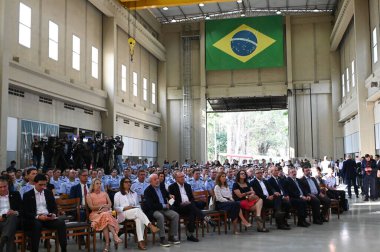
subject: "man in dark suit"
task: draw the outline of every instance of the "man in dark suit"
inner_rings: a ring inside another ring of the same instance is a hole
[[[78,174],[80,182],[80,183],[72,187],[71,186],[69,197],[71,199],[79,198],[81,207],[80,212],[80,221],[84,222],[87,218],[86,213],[86,197],[89,190],[87,183],[88,179],[88,170],[86,169],[81,169]],[[84,237],[80,235],[79,239],[79,243],[84,244]],[[73,212],[72,214],[76,217],[77,213]]]
[[[285,213],[281,211],[282,207],[282,198],[280,193],[273,190],[268,181],[263,179],[263,171],[260,169],[256,169],[255,173],[256,177],[250,184],[253,189],[258,197],[259,197],[263,200],[263,204],[264,208],[274,208],[274,214],[277,226],[278,229],[289,230],[290,228],[285,217]]]
[[[376,162],[369,154],[365,154],[365,158],[362,162],[361,166],[363,174],[363,185],[362,190],[365,196],[364,201],[368,201],[370,197],[372,201],[377,199],[377,190],[376,186],[377,176],[377,169]]]
[[[286,192],[284,188],[284,178],[282,178],[278,175],[282,172],[281,167],[278,167],[274,165],[273,164],[270,168],[271,173],[271,177],[267,180],[270,185],[274,191],[274,192],[278,192],[281,196],[282,200],[282,211],[284,211],[287,217],[290,217],[290,211],[291,205],[289,199],[289,197]]]
[[[14,241],[16,232],[19,225],[19,214],[21,211],[21,197],[18,191],[9,192],[8,182],[6,178],[0,177],[0,231],[1,235],[0,240],[0,252],[3,252],[4,247],[6,247],[5,251],[10,252],[16,252],[16,247]]]
[[[191,187],[189,184],[185,183],[185,175],[181,172],[177,172],[173,175],[177,182],[172,184],[169,187],[169,193],[174,196],[175,200],[174,204],[172,205],[172,209],[177,212],[181,215],[188,217],[187,231],[186,229],[187,236],[187,240],[195,242],[200,241],[193,235],[195,228],[195,222],[196,218],[201,220],[205,218],[201,210],[195,205]]]
[[[39,243],[41,236],[41,232],[43,228],[57,230],[57,233],[62,252],[66,252],[67,241],[66,234],[66,227],[63,220],[57,219],[56,215],[57,211],[57,207],[53,193],[46,189],[47,179],[43,174],[37,174],[34,180],[35,188],[25,193],[23,199],[23,209],[24,225],[28,235],[31,237],[31,252],[37,252],[39,247]]]
[[[165,195],[160,188],[160,182],[157,174],[152,174],[149,179],[150,179],[150,185],[145,189],[144,194],[144,199],[145,201],[143,209],[147,216],[150,220],[155,219],[157,220],[157,225],[160,229],[159,233],[160,237],[160,245],[164,247],[170,246],[169,242],[173,244],[178,244],[181,242],[177,239],[178,231],[178,226],[179,216],[177,212],[170,210],[170,206]],[[165,226],[164,228],[165,221],[165,217],[170,220],[170,233],[168,242],[165,239]],[[172,198],[174,197],[170,196]]]
[[[313,224],[322,224],[328,221],[328,211],[331,204],[331,200],[325,195],[321,193],[319,186],[315,178],[311,176],[311,169],[306,167],[302,167],[304,175],[300,180],[301,185],[306,195],[310,196],[311,198],[310,204],[312,208],[313,218]],[[322,204],[322,208],[320,207]]]
[[[352,159],[351,155],[348,155],[346,159],[343,163],[343,166],[341,171],[341,175],[345,184],[347,184],[348,195],[350,199],[352,196],[351,191],[351,187],[354,186],[354,190],[357,198],[359,197],[357,181],[356,182],[357,174],[357,166],[356,162]]]
[[[310,196],[306,196],[301,187],[299,184],[299,180],[296,178],[297,172],[297,170],[293,167],[288,168],[288,172],[289,178],[285,179],[283,185],[285,192],[289,197],[290,202],[293,208],[294,207],[297,211],[298,221],[297,226],[302,227],[307,227],[311,225],[306,221],[307,211],[306,213],[307,206],[307,202],[311,200]]]

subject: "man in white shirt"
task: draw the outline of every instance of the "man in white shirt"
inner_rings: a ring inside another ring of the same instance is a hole
[[[15,246],[14,239],[17,228],[19,224],[19,219],[18,217],[21,206],[21,197],[18,191],[10,192],[9,193],[8,182],[5,178],[0,178],[0,234],[1,232],[0,241],[0,251],[2,252],[5,246],[7,252],[16,252],[16,248]]]
[[[24,225],[28,235],[31,237],[31,252],[38,252],[40,237],[41,239],[41,232],[43,228],[52,229],[57,230],[57,235],[62,252],[66,252],[67,241],[66,234],[66,227],[64,221],[56,218],[57,207],[53,193],[46,189],[47,179],[43,174],[37,174],[34,180],[35,184],[34,183],[35,188],[25,193],[22,206],[23,208]]]

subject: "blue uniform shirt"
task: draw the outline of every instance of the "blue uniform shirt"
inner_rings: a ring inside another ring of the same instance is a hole
[[[78,184],[79,182],[75,180],[73,181],[69,181],[61,184],[60,193],[61,194],[65,194],[69,195],[70,193],[71,187],[72,187]]]
[[[110,177],[107,182],[107,185],[109,188],[114,190],[115,189],[119,189],[120,185],[120,178],[118,177],[112,178],[114,177]]]
[[[205,191],[206,189],[204,182],[200,179],[196,180],[193,178],[192,177],[188,183],[191,185],[192,191]]]

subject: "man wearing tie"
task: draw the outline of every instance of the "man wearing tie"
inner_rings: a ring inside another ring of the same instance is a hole
[[[31,238],[31,252],[38,252],[42,229],[45,228],[55,230],[57,235],[62,252],[66,252],[67,241],[66,234],[66,227],[63,220],[57,219],[56,215],[57,211],[57,207],[53,193],[46,189],[47,179],[43,174],[37,174],[34,180],[34,189],[25,193],[23,199],[23,210],[24,226],[28,234]]]
[[[306,211],[307,206],[307,202],[310,202],[311,198],[310,196],[305,196],[305,194],[301,188],[298,179],[296,178],[297,172],[296,168],[292,167],[289,167],[288,172],[289,177],[284,181],[284,190],[285,192],[289,197],[291,205],[297,210],[298,220],[297,226],[302,227],[307,227],[311,225],[306,221],[307,212]]]
[[[80,200],[81,207],[80,216],[80,220],[85,222],[86,218],[86,201],[85,201],[88,191],[87,181],[88,179],[88,171],[87,169],[83,169],[79,171],[79,177],[80,183],[72,187],[71,186],[69,198],[73,199],[74,198],[79,198]]]
[[[10,252],[16,252],[16,247],[14,242],[15,236],[16,231],[19,224],[19,212],[21,208],[21,197],[19,191],[9,192],[8,183],[7,179],[0,176],[0,231],[1,235],[0,240],[0,252],[3,252],[4,246],[7,247],[5,251]]]
[[[282,199],[282,209],[286,214],[287,217],[291,215],[289,214],[291,206],[289,199],[289,197],[287,194],[284,189],[284,179],[279,177],[279,173],[280,173],[279,167],[272,165],[270,168],[271,174],[272,174],[270,178],[269,177],[268,182],[271,186],[274,191],[279,193],[281,195]]]
[[[264,180],[263,175],[263,171],[260,169],[256,169],[255,173],[256,177],[250,184],[257,196],[263,200],[263,204],[264,208],[274,208],[274,215],[278,229],[289,230],[290,228],[285,217],[285,213],[281,211],[282,209],[282,198],[280,193],[273,190],[268,181]]]

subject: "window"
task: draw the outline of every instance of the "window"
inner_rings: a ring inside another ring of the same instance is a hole
[[[49,21],[49,58],[58,61],[58,25],[51,21]]]
[[[148,94],[147,79],[145,78],[143,78],[143,97],[144,101],[147,101],[147,96],[148,96],[147,92]]]
[[[347,92],[348,94],[350,91],[350,84],[349,75],[349,71],[347,67],[346,70],[346,78]]]
[[[372,43],[373,53],[372,51],[373,55],[373,63],[376,63],[378,61],[378,57],[377,40],[377,31],[376,26],[373,30],[372,35]]]
[[[20,3],[19,18],[19,44],[20,44],[28,48],[32,47],[31,46],[31,8],[26,5],[22,3]]]
[[[137,83],[138,81],[138,77],[136,72],[133,72],[133,95],[136,96],[138,95],[138,83]]]
[[[342,74],[342,80],[341,78],[342,84],[342,97],[345,97],[345,81],[344,74]]]
[[[156,84],[154,83],[152,83],[152,104],[156,104]]]
[[[72,41],[72,65],[73,69],[78,70],[79,72],[80,68],[80,38],[74,35],[73,34]]]
[[[92,68],[91,73],[92,77],[96,78],[97,80],[98,78],[98,49],[92,46]]]
[[[127,71],[126,66],[122,64],[121,67],[121,90],[124,92],[126,92],[127,86]]]
[[[355,60],[353,60],[351,64],[351,77],[352,87],[355,87],[356,78],[355,77]]]

